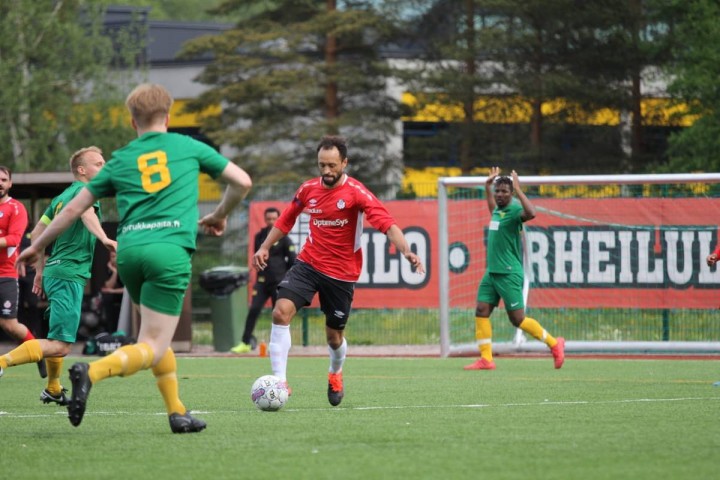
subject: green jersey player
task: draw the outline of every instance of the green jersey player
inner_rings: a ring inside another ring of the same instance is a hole
[[[119,216],[117,265],[120,276],[141,316],[141,326],[136,344],[121,347],[110,355],[90,363],[75,363],[70,370],[72,389],[68,410],[71,424],[78,426],[82,420],[91,387],[106,378],[114,376],[129,376],[140,370],[152,368],[165,403],[172,433],[199,432],[207,426],[204,421],[192,417],[179,398],[175,356],[170,346],[180,315],[184,295],[190,281],[191,261],[198,225],[208,234],[220,235],[224,232],[229,213],[247,195],[252,181],[246,172],[203,143],[185,136],[168,132],[169,113],[174,99],[164,87],[154,84],[142,84],[131,92],[126,101],[138,138],[113,153],[106,167],[53,222],[33,246],[19,257],[18,262],[33,261],[38,252],[60,232],[64,230],[80,212],[100,197],[116,195]],[[222,199],[214,211],[198,221],[198,176],[201,171],[215,178],[222,178],[228,186]]]
[[[564,339],[560,337],[556,339],[545,330],[535,319],[525,316],[525,308],[523,294],[524,274],[523,270],[521,236],[523,223],[533,219],[536,214],[534,206],[521,190],[518,174],[513,169],[512,178],[499,175],[500,171],[499,167],[492,167],[486,183],[486,192],[487,204],[492,217],[488,228],[487,249],[487,268],[478,289],[476,311],[476,337],[481,357],[472,364],[465,366],[465,370],[494,370],[496,366],[492,354],[492,330],[489,316],[502,298],[509,320],[514,326],[523,330],[550,347],[554,360],[554,367],[560,369],[564,361]],[[513,193],[517,195],[520,205],[513,203]]]
[[[100,202],[95,202],[82,212],[80,219],[75,220],[54,242],[51,255],[44,263],[42,258],[36,265],[36,274],[32,289],[35,294],[47,297],[49,306],[45,313],[49,326],[47,338],[27,341],[0,358],[0,368],[45,360],[47,365],[47,386],[39,398],[45,403],[67,404],[66,391],[61,385],[59,379],[64,357],[69,354],[79,327],[84,289],[87,280],[90,276],[96,237],[110,250],[116,249],[116,242],[108,238],[100,224]],[[103,168],[105,161],[99,148],[92,146],[77,151],[70,157],[70,167],[76,180],[52,201],[31,233],[33,243],[52,221]]]

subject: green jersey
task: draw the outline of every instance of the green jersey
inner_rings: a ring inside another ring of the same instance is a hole
[[[496,207],[493,211],[488,231],[487,250],[487,272],[504,274],[515,273],[523,273],[521,237],[522,231],[522,221],[521,217],[523,210],[522,206],[515,203],[511,203],[503,208]]]
[[[119,218],[117,242],[120,250],[127,247],[155,243],[169,243],[179,245],[191,251],[195,250],[199,216],[198,203],[198,177],[201,170],[216,179],[230,162],[211,147],[188,136],[172,133],[148,132],[113,153],[110,159],[104,167],[86,187],[97,198],[116,195]]]
[[[93,258],[96,239],[85,226],[81,219],[77,219],[70,227],[57,237],[52,246],[52,252],[45,265],[43,276],[75,281],[84,284],[89,277]],[[86,184],[82,182],[75,181],[59,195],[54,198],[43,214],[41,221],[48,225],[79,192]],[[100,205],[97,201],[93,206],[99,219],[101,219]]]

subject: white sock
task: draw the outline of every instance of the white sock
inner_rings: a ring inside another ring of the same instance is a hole
[[[289,351],[291,347],[291,341],[290,326],[277,325],[273,324],[271,329],[270,340],[268,349],[273,375],[277,376],[281,381],[286,381],[287,364]]]
[[[343,342],[339,348],[335,350],[328,346],[329,353],[330,359],[330,364],[329,373],[337,373],[341,372],[346,357],[347,347],[347,342],[345,338],[343,338]]]

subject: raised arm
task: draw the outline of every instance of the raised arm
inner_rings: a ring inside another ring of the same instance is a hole
[[[522,191],[518,175],[514,169],[512,172],[513,188],[515,193],[523,208],[523,212],[521,216],[522,221],[525,222],[534,219],[536,215],[536,211],[534,206]]]
[[[497,167],[491,167],[490,172],[486,181],[486,199],[489,211],[492,214],[496,207],[496,202],[494,196],[493,185],[495,178],[500,174],[500,168],[496,166]]]

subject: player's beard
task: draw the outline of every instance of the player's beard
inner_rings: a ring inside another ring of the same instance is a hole
[[[325,186],[330,187],[334,187],[339,181],[342,177],[344,173],[342,171],[341,173],[335,176],[331,175],[323,175],[322,177],[322,181]]]

